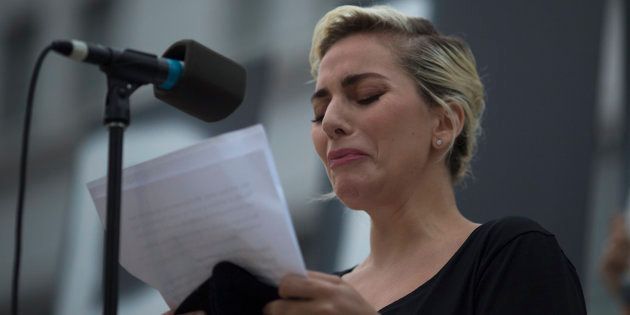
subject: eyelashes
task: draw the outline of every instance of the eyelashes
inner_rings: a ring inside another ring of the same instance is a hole
[[[323,119],[323,115],[319,116],[314,117],[316,118],[311,119],[311,122],[314,123],[321,123]]]
[[[356,103],[362,106],[370,105],[371,104],[379,100],[381,96],[382,96],[386,93],[384,92],[380,93],[377,93],[372,95],[365,98],[360,99],[356,100]],[[323,114],[321,115],[317,115],[310,121],[313,123],[320,124],[323,120],[324,116]]]
[[[362,105],[368,105],[380,99],[380,97],[385,93],[377,93],[377,94],[358,100],[357,102]]]

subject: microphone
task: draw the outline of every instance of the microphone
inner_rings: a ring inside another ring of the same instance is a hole
[[[61,54],[75,60],[99,65],[105,73],[139,85],[148,84],[154,84],[154,95],[159,99],[191,115],[208,122],[218,121],[228,116],[238,107],[244,98],[246,83],[246,73],[243,67],[231,60],[209,49],[193,40],[182,40],[175,43],[168,48],[162,57],[139,51],[128,49],[121,51],[97,44],[86,43],[78,40],[57,40],[52,43],[52,49]]]
[[[172,59],[158,57],[154,55],[129,49],[121,51],[98,44],[93,44],[75,40],[57,40],[52,43],[52,49],[57,52],[74,60],[99,65],[112,71],[106,71],[133,83],[140,84],[145,84],[149,83],[158,85],[162,89],[169,90],[173,88],[180,78],[185,63]]]

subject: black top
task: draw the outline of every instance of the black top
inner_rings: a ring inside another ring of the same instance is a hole
[[[488,315],[533,315],[576,315],[587,314],[580,282],[574,267],[560,248],[554,236],[532,220],[515,217],[510,217],[485,223],[474,230],[463,244],[441,270],[429,280],[407,295],[381,309],[379,313],[383,315],[406,314],[420,314],[443,315],[450,314],[465,315],[469,314]],[[351,271],[351,269],[341,273],[340,276]]]

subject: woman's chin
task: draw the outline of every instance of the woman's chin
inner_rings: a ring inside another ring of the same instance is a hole
[[[368,171],[362,171],[364,172],[344,173],[339,173],[332,176],[331,184],[334,191],[339,200],[344,203],[345,206],[352,209],[361,209],[363,210],[369,207],[371,199],[381,190],[376,183],[380,182],[379,178],[367,175],[372,173]]]
[[[361,193],[361,189],[356,185],[339,185],[335,186],[334,190],[337,197],[345,206],[351,209],[364,209],[367,205],[365,195]]]

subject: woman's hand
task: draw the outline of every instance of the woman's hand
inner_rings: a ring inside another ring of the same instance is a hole
[[[279,294],[282,299],[276,300],[269,303],[263,308],[263,313],[267,315],[314,314],[336,314],[359,315],[374,315],[378,314],[369,303],[364,300],[358,292],[340,278],[336,276],[317,272],[309,272],[308,278],[296,275],[290,275],[283,278],[280,283],[279,288]]]

